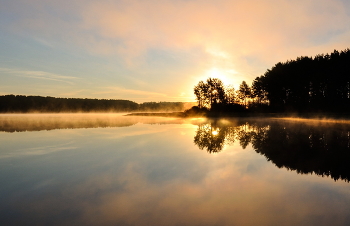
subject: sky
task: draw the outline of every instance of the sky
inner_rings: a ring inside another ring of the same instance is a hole
[[[225,85],[232,85],[237,88],[243,80],[250,84],[255,78],[262,75],[277,63],[303,56],[314,56],[321,53],[331,53],[334,49],[343,50],[350,47],[350,1],[346,0],[98,0],[0,0],[0,96],[8,94],[82,98],[115,99],[128,99],[139,103],[151,101],[177,101],[192,102],[196,100],[192,88],[200,81],[209,77],[221,79]]]

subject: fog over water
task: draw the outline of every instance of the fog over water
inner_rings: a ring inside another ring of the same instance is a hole
[[[126,116],[127,113],[74,113],[58,114],[52,113],[54,114],[0,114],[0,131],[9,132],[38,131],[43,130],[66,129],[91,128],[118,127],[132,126],[138,123],[158,124],[167,123],[181,123],[185,121],[191,121],[195,123],[196,119],[187,119],[159,117],[144,117]]]
[[[5,225],[348,225],[350,221],[350,174],[348,168],[350,164],[350,124],[339,121],[325,121],[265,119],[191,119],[156,117],[134,117],[117,114],[31,114],[27,115],[0,115],[0,181],[0,224]]]

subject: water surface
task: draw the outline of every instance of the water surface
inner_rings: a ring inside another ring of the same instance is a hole
[[[34,115],[0,115],[0,224],[5,225],[350,225],[350,186],[349,182],[350,150],[350,124],[346,122],[238,119],[213,120],[146,117],[132,117],[110,114],[59,114]]]

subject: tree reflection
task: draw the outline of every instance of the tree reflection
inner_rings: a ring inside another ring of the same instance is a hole
[[[243,122],[238,122],[234,125],[223,124],[216,121],[199,125],[194,139],[194,143],[202,150],[207,150],[207,152],[212,153],[220,152],[226,145],[232,145],[237,139],[244,150],[250,142],[252,138],[251,137],[255,134],[251,132],[253,128],[250,124]]]
[[[206,150],[210,153],[216,152],[220,152],[223,148],[225,144],[226,136],[226,127],[220,127],[214,124],[201,124],[203,125],[199,125],[197,130],[196,135],[194,138],[194,142],[201,150],[205,149]]]
[[[272,162],[279,168],[285,167],[289,170],[294,170],[298,173],[305,174],[313,173],[323,176],[329,176],[335,180],[342,179],[346,181],[350,181],[350,124],[339,124],[320,123],[314,124],[302,123],[298,123],[290,121],[273,121],[261,120],[259,121],[245,121],[237,123],[234,125],[221,124],[217,122],[206,123],[198,126],[197,134],[194,139],[194,143],[202,150],[206,150],[210,153],[219,152],[226,146],[238,141],[241,147],[245,149],[250,143],[255,151],[265,156],[267,160]]]

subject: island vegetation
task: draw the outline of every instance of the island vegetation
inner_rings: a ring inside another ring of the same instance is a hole
[[[296,59],[278,63],[262,75],[255,78],[250,86],[244,80],[236,91],[232,86],[225,86],[220,79],[214,78],[209,78],[205,81],[200,81],[194,88],[194,92],[198,105],[187,111],[188,114],[207,115],[230,115],[234,114],[239,115],[241,114],[272,113],[302,115],[331,114],[345,115],[350,113],[350,48],[339,52],[336,50],[330,54],[320,54],[312,57],[303,56]]]

